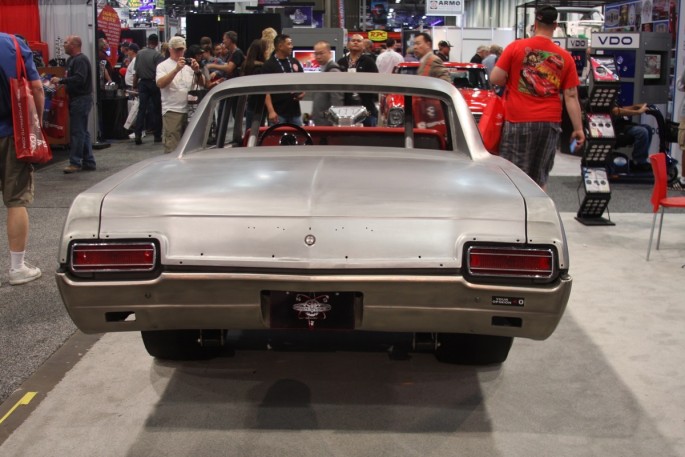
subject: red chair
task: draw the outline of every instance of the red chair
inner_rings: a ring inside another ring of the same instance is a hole
[[[665,154],[661,153],[650,155],[649,159],[651,163],[654,175],[654,185],[651,199],[654,214],[646,260],[649,260],[657,214],[661,207],[661,216],[656,248],[659,249],[664,212],[665,208],[685,208],[685,197],[668,197],[667,192],[667,175]]]

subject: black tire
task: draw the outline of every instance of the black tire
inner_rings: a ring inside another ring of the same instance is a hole
[[[141,333],[144,345],[149,355],[159,359],[180,361],[183,360],[203,360],[215,357],[220,353],[221,347],[204,347],[199,344],[200,330],[166,330],[164,331],[142,331]]]
[[[453,333],[444,333],[438,335],[438,341],[439,345],[435,352],[436,357],[440,362],[467,365],[480,365],[501,364],[506,360],[513,341],[513,337],[467,334]]]

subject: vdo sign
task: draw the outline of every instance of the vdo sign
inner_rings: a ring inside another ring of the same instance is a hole
[[[578,38],[567,38],[566,43],[566,48],[570,50],[573,49],[573,50],[586,49],[588,45],[586,39]]]
[[[592,38],[591,47],[594,49],[616,49],[620,48],[625,49],[639,49],[639,33],[593,33]]]

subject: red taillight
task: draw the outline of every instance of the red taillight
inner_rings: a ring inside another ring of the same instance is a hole
[[[473,276],[515,277],[532,278],[550,278],[554,272],[554,255],[551,250],[545,249],[470,247],[468,251],[468,272]]]
[[[156,262],[156,247],[154,243],[75,243],[72,248],[71,271],[78,272],[147,271],[153,270]]]

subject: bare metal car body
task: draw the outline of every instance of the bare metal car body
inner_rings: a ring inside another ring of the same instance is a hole
[[[66,220],[59,249],[58,287],[71,318],[83,332],[142,331],[151,355],[174,358],[172,353],[158,349],[169,342],[155,337],[184,331],[289,328],[301,321],[309,331],[324,329],[339,301],[345,312],[333,329],[355,331],[410,332],[434,335],[436,347],[441,347],[439,335],[472,335],[509,340],[513,337],[545,339],[556,329],[570,295],[569,259],[563,226],[552,200],[512,163],[486,152],[469,108],[455,88],[437,79],[411,76],[326,73],[313,75],[267,75],[235,79],[217,86],[203,99],[176,151],[135,164],[90,188],[75,199]],[[359,138],[395,134],[400,130],[369,127],[311,127],[308,132],[317,138],[313,145],[259,146],[257,133],[246,132],[239,113],[244,104],[221,107],[222,100],[245,100],[246,94],[329,90],[401,94],[439,100],[444,110],[445,126],[435,133],[441,135],[440,150],[418,148],[424,130],[407,127],[397,147],[359,145]],[[548,273],[514,276],[502,271],[480,275],[471,263],[491,248],[523,255],[530,251],[549,253]],[[119,246],[135,257],[143,245],[147,264],[118,270],[117,265],[89,264],[89,257]],[[499,362],[503,358],[484,357],[481,362]]]

